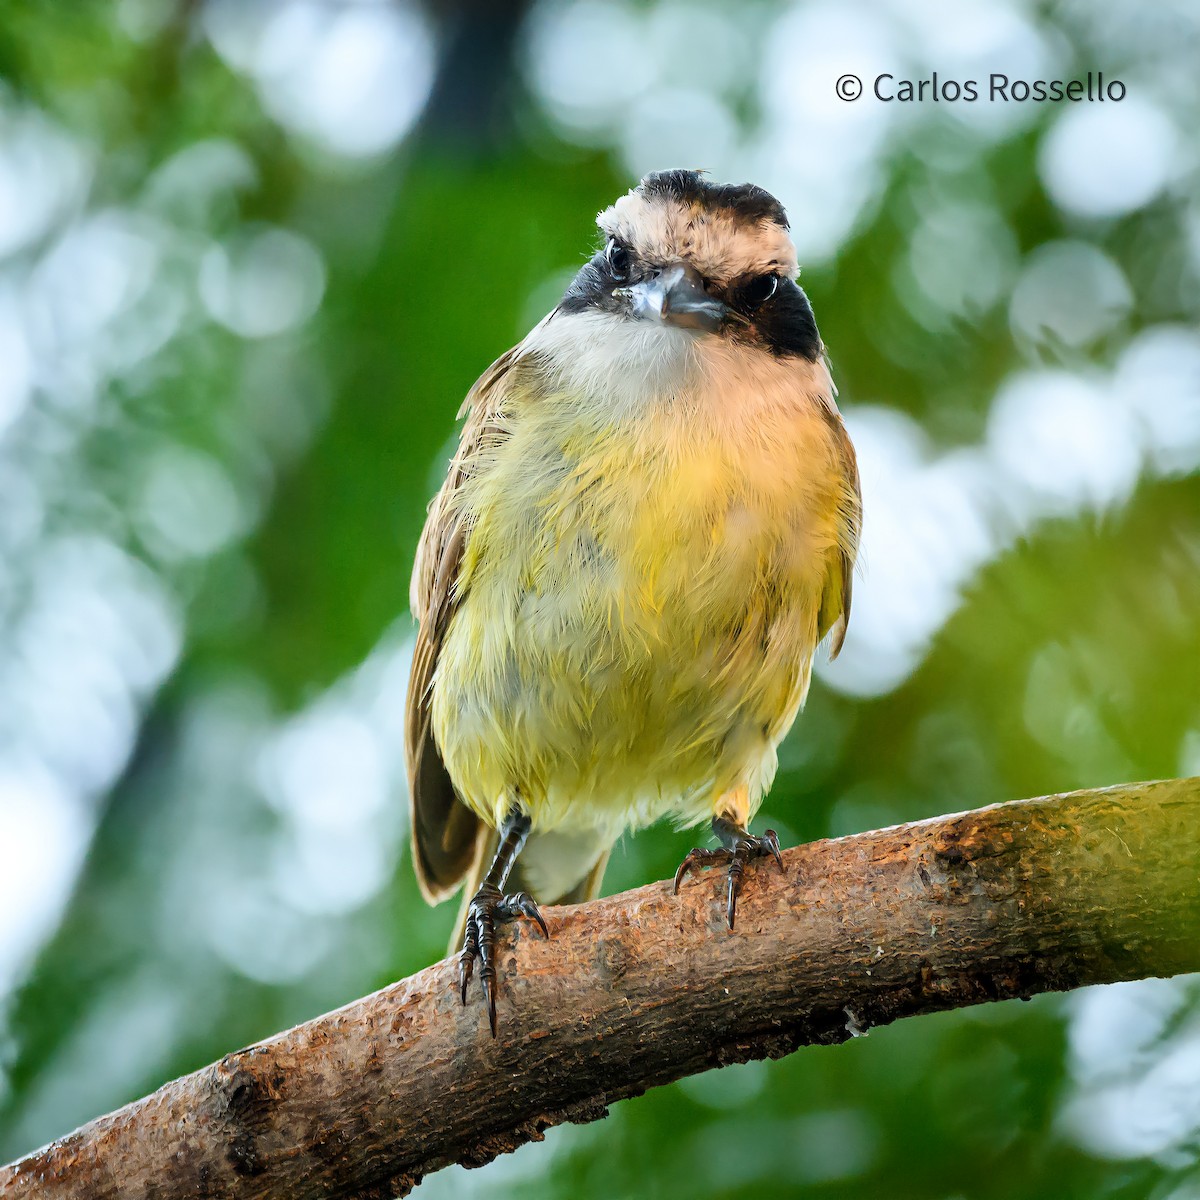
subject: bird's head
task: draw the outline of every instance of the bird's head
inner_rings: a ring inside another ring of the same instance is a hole
[[[784,208],[771,194],[753,184],[717,184],[690,170],[670,170],[650,174],[597,218],[605,243],[574,279],[558,309],[563,312],[603,311],[637,321],[755,344],[778,355],[797,355],[816,360],[822,346],[807,299],[795,281],[797,265]]]

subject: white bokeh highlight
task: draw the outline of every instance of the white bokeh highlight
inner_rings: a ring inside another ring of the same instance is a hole
[[[1180,1153],[1195,1145],[1200,1129],[1200,1019],[1186,1016],[1191,998],[1188,978],[1152,979],[1083,990],[1070,998],[1069,1056],[1072,1090],[1059,1116],[1060,1127],[1081,1146],[1098,1157],[1115,1160],[1150,1157],[1169,1167],[1187,1160]]]
[[[1149,204],[1171,181],[1177,160],[1178,138],[1169,115],[1149,101],[1128,95],[1123,101],[1075,105],[1062,112],[1041,144],[1038,167],[1051,198],[1065,211],[1085,218],[1115,218]]]
[[[274,336],[305,322],[317,311],[324,292],[325,276],[322,258],[309,241],[288,230],[269,228],[239,236],[232,243],[213,247],[202,260],[199,278],[199,294],[210,316],[241,337],[258,338]]]
[[[278,4],[244,3],[240,0],[217,0],[204,8],[205,30],[221,57],[253,79],[266,110],[286,128],[323,151],[351,159],[377,156],[391,150],[411,129],[426,102],[433,80],[434,52],[433,35],[420,8],[403,0],[364,0],[350,4],[330,4],[315,0],[290,0]]]

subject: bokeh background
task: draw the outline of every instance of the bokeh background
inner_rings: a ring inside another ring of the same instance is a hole
[[[862,465],[867,522],[853,623],[840,662],[821,671],[765,811],[792,842],[1028,795],[1200,770],[1200,137],[1200,8],[1185,0],[1052,3],[506,0],[320,2],[7,0],[0,11],[0,1160],[10,1158],[227,1051],[358,996],[441,957],[455,906],[426,910],[408,864],[400,722],[412,639],[406,585],[423,513],[455,438],[454,413],[474,377],[548,309],[594,244],[593,215],[649,169],[684,165],[767,186],[784,200]],[[715,1072],[619,1105],[603,1124],[561,1130],[480,1172],[443,1171],[419,1196],[1027,1198],[1200,1198],[1200,984],[1184,977],[922,1018],[835,1047]],[[1120,104],[878,103],[872,77],[925,78],[1068,78],[1099,70],[1127,86]],[[606,879],[610,891],[668,875],[692,839],[660,828],[620,845]],[[862,100],[839,102],[834,80],[851,70],[868,81]]]

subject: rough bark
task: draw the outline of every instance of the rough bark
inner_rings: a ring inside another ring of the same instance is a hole
[[[807,1043],[833,1043],[904,1016],[1092,984],[1200,970],[1200,779],[1123,786],[1019,802],[804,846],[786,852],[786,878],[764,859],[747,877],[734,934],[723,926],[722,880],[710,872],[688,881],[677,899],[663,882],[576,908],[548,909],[549,943],[523,926],[506,940],[501,960],[501,1037],[493,1042],[477,989],[460,1008],[449,961],[193,1073],[0,1171],[0,1196],[101,1200],[107,1197],[387,1197],[405,1194],[427,1173],[450,1163],[483,1164],[560,1122],[597,1120],[614,1101],[718,1064],[786,1054]]]

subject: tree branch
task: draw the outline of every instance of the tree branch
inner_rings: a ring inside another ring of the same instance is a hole
[[[663,882],[576,908],[548,909],[549,943],[521,926],[501,958],[500,1039],[493,1042],[477,990],[462,1009],[454,991],[454,964],[447,960],[364,999],[225,1058],[87,1126],[0,1172],[0,1196],[47,1199],[155,1196],[384,1198],[408,1192],[425,1174],[453,1162],[480,1165],[564,1121],[597,1120],[614,1101],[715,1065],[786,1054],[806,1043],[834,1043],[899,1017],[1085,985],[1200,970],[1200,779],[1123,786],[1020,802],[800,847],[786,852],[786,879],[766,860],[748,875],[733,935],[724,928],[718,880],[710,874],[686,883],[677,899]]]

